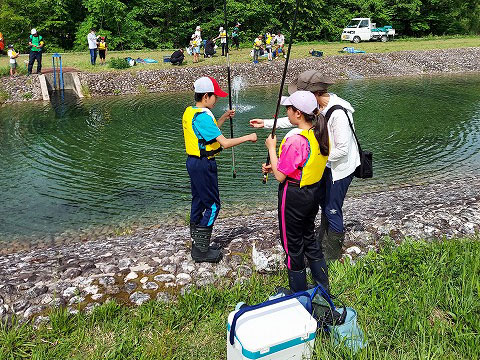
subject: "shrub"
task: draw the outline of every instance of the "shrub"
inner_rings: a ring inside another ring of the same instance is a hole
[[[110,61],[110,67],[116,69],[125,69],[130,67],[126,60],[123,58],[112,58]]]

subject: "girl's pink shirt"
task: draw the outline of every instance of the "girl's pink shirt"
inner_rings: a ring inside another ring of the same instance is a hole
[[[282,147],[282,151],[278,160],[277,169],[284,174],[289,177],[297,180],[301,180],[302,171],[297,168],[303,165],[308,158],[310,150],[308,140],[304,137],[298,134],[291,135],[287,134],[288,137]]]

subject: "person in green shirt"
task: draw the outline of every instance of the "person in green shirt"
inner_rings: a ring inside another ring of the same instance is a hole
[[[37,74],[41,74],[42,62],[42,52],[44,44],[43,38],[38,33],[35,28],[31,30],[31,34],[29,38],[29,46],[31,47],[29,55],[28,72],[29,76],[32,72],[34,62],[37,61]]]
[[[237,50],[239,50],[239,28],[241,24],[239,23],[237,23],[233,30],[232,35],[232,39],[233,45],[235,45]]]

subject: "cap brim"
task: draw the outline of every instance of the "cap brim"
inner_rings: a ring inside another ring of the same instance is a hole
[[[229,94],[220,89],[216,90],[215,89],[214,93],[216,96],[221,97],[227,97],[228,95]]]
[[[281,105],[285,106],[292,105],[292,104],[288,96],[282,96],[280,103]]]
[[[292,83],[288,85],[288,93],[291,95],[298,90],[297,85],[297,83],[296,82],[292,82]]]

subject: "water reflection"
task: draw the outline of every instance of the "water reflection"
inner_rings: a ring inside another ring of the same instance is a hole
[[[185,167],[184,143],[180,121],[185,107],[192,103],[192,94],[186,93],[101,98],[80,100],[65,93],[64,99],[52,98],[53,106],[40,103],[10,105],[0,108],[0,238],[49,234],[93,226],[126,223],[157,223],[174,219],[184,220],[189,204],[189,185]],[[332,90],[355,106],[355,122],[363,147],[374,152],[375,178],[367,181],[355,180],[350,191],[362,192],[399,184],[449,178],[453,173],[478,172],[480,168],[480,98],[480,75],[464,75],[460,76],[409,78],[382,80],[351,80],[337,84]],[[235,149],[237,178],[232,180],[230,152],[224,152],[218,160],[220,188],[225,210],[260,205],[274,206],[276,183],[271,177],[267,185],[262,185],[260,167],[266,156],[264,141],[268,131],[258,130],[259,140],[256,144],[245,144]],[[237,114],[234,120],[234,132],[237,137],[249,132],[248,119],[255,117],[271,117],[275,109],[278,87],[267,87],[244,89],[240,81],[234,101]],[[224,98],[213,111],[217,116],[224,112],[228,105]],[[279,130],[280,138],[287,130]],[[227,123],[224,132],[229,133]]]

